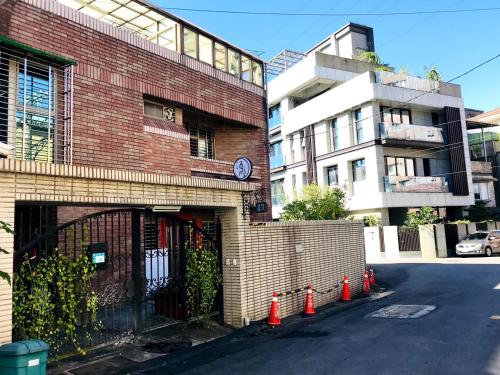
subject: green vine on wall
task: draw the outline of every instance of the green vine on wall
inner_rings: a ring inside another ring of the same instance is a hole
[[[14,231],[12,229],[10,225],[2,221],[0,221],[0,231],[3,231],[8,234],[13,235],[14,235]],[[6,281],[10,286],[11,284],[11,279],[9,273],[8,273],[4,271],[0,270],[0,279],[2,279]],[[5,254],[9,254],[6,250],[0,247],[0,253]]]
[[[217,253],[209,249],[202,248],[198,249],[192,248],[187,250],[186,257],[186,273],[187,295],[187,313],[188,319],[195,319],[205,323],[208,319],[210,311],[213,305],[219,287],[222,281],[221,273],[219,269]]]
[[[54,353],[60,353],[65,346],[71,344],[80,354],[85,354],[80,331],[85,332],[85,338],[91,341],[91,333],[100,329],[101,325],[97,318],[98,306],[98,298],[91,289],[90,282],[95,273],[95,268],[85,251],[75,259],[71,260],[60,254],[56,249],[52,255],[39,259],[36,263],[26,257],[14,278],[13,305],[13,332],[15,340],[40,339],[46,341],[51,347]]]

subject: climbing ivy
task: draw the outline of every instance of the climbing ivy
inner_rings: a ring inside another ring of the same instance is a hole
[[[3,231],[9,234],[13,235],[14,233],[10,225],[2,221],[0,221],[0,231]],[[11,279],[9,273],[8,273],[4,271],[0,270],[0,279],[2,279],[6,281],[10,286],[11,284]],[[6,250],[0,247],[0,253],[5,254],[9,254]]]
[[[207,321],[219,287],[222,281],[222,277],[218,265],[218,258],[216,252],[209,249],[201,248],[192,248],[187,250],[186,257],[187,310],[188,319],[193,319],[203,322]]]
[[[91,291],[90,282],[95,272],[95,268],[85,250],[86,246],[82,246],[82,254],[72,261],[59,253],[56,248],[53,255],[33,261],[26,256],[14,278],[13,305],[13,332],[15,340],[41,339],[47,342],[55,354],[60,353],[68,344],[73,346],[77,352],[84,354],[81,332],[85,332],[85,338],[91,341],[91,333],[101,328],[97,317],[98,307],[98,300],[96,294]]]

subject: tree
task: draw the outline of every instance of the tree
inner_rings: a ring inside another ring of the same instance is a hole
[[[345,206],[346,202],[346,194],[340,187],[331,187],[322,189],[314,184],[312,184],[305,187],[301,198],[294,201],[288,204],[284,207],[280,218],[285,221],[306,220],[332,220],[347,218],[347,210]]]
[[[0,221],[0,231],[2,230],[9,234],[14,234],[14,231],[12,230],[10,225],[2,221]],[[11,280],[10,275],[6,272],[0,270],[0,279],[2,279],[6,281],[10,286],[11,284]],[[7,254],[9,253],[4,249],[0,247],[0,253]]]
[[[432,224],[440,218],[434,214],[434,209],[431,207],[422,207],[419,211],[413,212],[408,212],[407,217],[405,222],[405,226],[410,227],[417,227],[420,225]]]
[[[491,215],[490,211],[486,207],[484,203],[480,203],[473,206],[471,206],[467,209],[468,213],[468,219],[473,222],[479,222],[491,219]]]
[[[432,66],[430,69],[424,66],[425,73],[426,77],[428,80],[437,81],[442,81],[442,77],[441,73],[437,70],[436,66]]]

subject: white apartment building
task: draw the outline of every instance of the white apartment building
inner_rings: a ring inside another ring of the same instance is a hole
[[[347,192],[349,210],[356,219],[375,214],[385,224],[402,224],[409,209],[430,206],[440,208],[440,213],[450,218],[460,215],[463,207],[474,204],[474,199],[463,101],[459,85],[433,81],[390,71],[380,71],[378,66],[353,59],[361,51],[374,51],[373,30],[368,27],[350,23],[339,30],[304,54],[285,50],[269,62],[267,70],[276,77],[268,82],[269,121],[273,218],[278,219],[283,205],[300,195],[304,185],[314,183],[323,186],[339,186]]]

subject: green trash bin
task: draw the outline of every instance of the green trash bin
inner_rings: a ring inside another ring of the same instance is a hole
[[[40,340],[30,340],[28,341],[20,341],[0,346],[0,375],[45,375],[49,348],[49,345]]]

